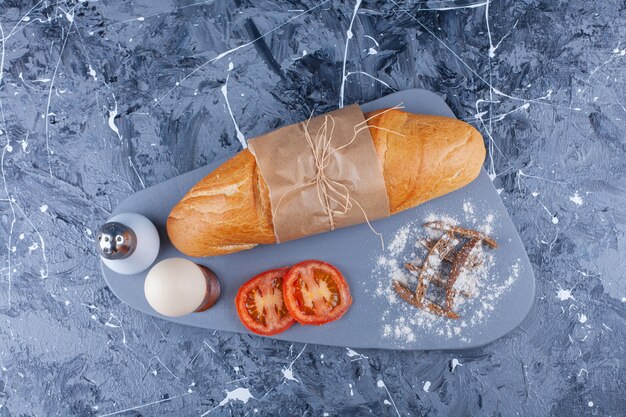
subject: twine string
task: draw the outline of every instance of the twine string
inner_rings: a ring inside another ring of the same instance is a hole
[[[281,196],[272,212],[273,218],[280,205],[287,194],[305,187],[315,185],[319,202],[327,213],[331,231],[336,229],[334,216],[339,215],[345,215],[356,205],[361,211],[370,230],[380,238],[382,247],[384,248],[384,241],[382,235],[373,228],[365,211],[358,201],[351,197],[348,187],[337,180],[330,178],[325,171],[332,160],[332,156],[339,151],[353,144],[360,132],[369,128],[373,128],[402,136],[402,134],[386,128],[368,124],[367,122],[380,115],[393,110],[405,108],[400,104],[376,114],[355,125],[353,137],[346,143],[333,149],[331,145],[334,137],[335,123],[334,117],[330,114],[324,115],[324,121],[313,137],[309,129],[309,124],[313,117],[313,112],[307,121],[302,123],[305,141],[312,153],[314,162],[315,174],[311,179],[290,188]]]

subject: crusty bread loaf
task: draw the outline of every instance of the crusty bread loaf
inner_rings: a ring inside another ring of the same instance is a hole
[[[485,157],[485,147],[480,133],[470,125],[456,119],[438,116],[418,115],[396,110],[391,110],[381,114],[374,112],[366,114],[366,118],[377,115],[368,122],[369,126],[384,127],[400,134],[373,128],[370,131],[381,166],[389,199],[391,215],[397,213],[465,186],[477,177]],[[259,244],[275,243],[270,202],[267,186],[261,175],[254,156],[246,149],[222,165],[195,185],[172,210],[167,220],[167,231],[171,241],[177,249],[190,256],[198,257],[219,255],[249,249]]]

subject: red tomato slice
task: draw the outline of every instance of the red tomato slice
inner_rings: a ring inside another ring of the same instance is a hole
[[[325,262],[314,260],[308,260],[295,265],[288,271],[284,279],[283,288],[283,294],[287,310],[296,321],[302,324],[319,325],[339,319],[350,307],[352,300],[348,286],[342,274],[333,266]]]
[[[283,283],[283,277],[289,268],[283,268],[264,272],[256,276],[241,286],[235,300],[238,314],[241,321],[250,331],[262,335],[273,335],[284,331],[293,325],[295,321],[290,315],[284,304],[282,291]]]

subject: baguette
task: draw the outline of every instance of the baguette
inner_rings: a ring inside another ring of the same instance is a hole
[[[478,176],[485,157],[485,149],[482,137],[478,131],[468,124],[456,119],[438,116],[412,114],[397,109],[383,113],[377,112],[365,113],[366,118],[374,116],[367,124],[389,129],[394,132],[369,127],[383,175],[392,215],[448,193],[467,185]],[[172,210],[167,221],[167,232],[173,245],[184,254],[195,257],[220,255],[250,249],[259,244],[275,243],[272,214],[268,189],[251,152],[245,149],[197,183]]]

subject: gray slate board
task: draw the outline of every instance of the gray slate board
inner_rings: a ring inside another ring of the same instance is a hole
[[[504,293],[494,305],[495,309],[480,325],[464,330],[463,335],[450,336],[416,332],[415,340],[401,343],[382,336],[382,316],[389,308],[388,298],[374,295],[380,278],[373,275],[381,249],[379,240],[365,224],[278,245],[262,245],[251,250],[223,256],[198,259],[190,258],[209,267],[217,273],[222,286],[222,294],[217,304],[210,310],[178,318],[162,317],[150,307],[144,296],[143,285],[146,272],[129,276],[119,275],[102,265],[103,274],[111,290],[123,301],[134,308],[154,316],[180,323],[204,328],[249,333],[239,321],[233,300],[240,285],[261,271],[295,263],[308,259],[320,259],[334,264],[342,271],[349,283],[354,301],[352,307],[341,320],[319,327],[295,325],[287,331],[272,337],[289,341],[358,348],[413,350],[454,349],[475,347],[486,344],[504,335],[516,327],[529,311],[533,300],[535,284],[533,272],[523,245],[491,181],[483,170],[478,178],[465,188],[386,219],[374,222],[374,227],[389,241],[400,228],[410,222],[424,219],[428,213],[444,213],[463,218],[463,202],[469,199],[497,214],[492,234],[500,243],[492,273],[505,280],[512,265],[518,262],[520,273],[508,292]],[[112,213],[133,212],[143,214],[154,222],[161,236],[161,249],[157,260],[183,255],[170,244],[165,231],[165,223],[170,210],[194,184],[225,161],[219,161],[133,194],[122,202]],[[454,117],[453,113],[441,98],[429,91],[415,89],[397,92],[361,106],[364,112],[393,106],[402,103],[409,112]]]

